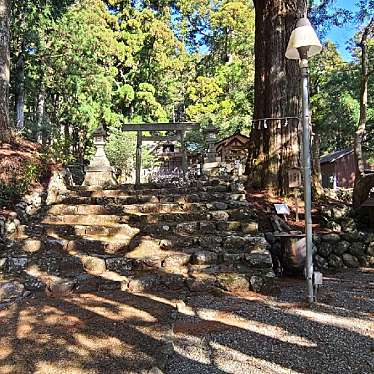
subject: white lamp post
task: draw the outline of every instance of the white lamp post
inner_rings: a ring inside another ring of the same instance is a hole
[[[308,83],[309,77],[308,58],[313,56],[321,52],[322,46],[312,26],[307,18],[301,18],[297,23],[296,29],[292,32],[285,56],[290,59],[300,60],[300,64],[302,81],[302,96],[303,126],[303,152],[304,174],[305,229],[306,239],[306,256],[305,271],[307,280],[308,300],[311,303],[315,301],[313,278],[313,259],[312,220],[311,210],[312,206],[311,191],[311,147],[309,103],[309,96]]]

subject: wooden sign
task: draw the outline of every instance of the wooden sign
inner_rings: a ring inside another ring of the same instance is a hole
[[[301,187],[302,183],[301,173],[299,168],[292,168],[288,171],[289,187],[292,188],[297,188]]]
[[[313,275],[313,281],[314,285],[322,285],[323,283],[323,277],[322,273],[318,272],[314,272]]]
[[[274,204],[274,206],[278,215],[290,215],[290,211],[288,206],[286,205],[288,204]]]

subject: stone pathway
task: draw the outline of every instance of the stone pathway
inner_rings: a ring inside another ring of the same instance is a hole
[[[230,183],[219,179],[195,182],[188,187],[156,187],[152,185],[142,185],[138,190],[130,185],[120,186],[116,189],[106,190],[89,187],[75,187],[71,190],[59,193],[36,219],[21,226],[11,242],[6,248],[0,249],[0,269],[4,274],[4,280],[19,280],[28,291],[39,291],[45,288],[53,290],[69,285],[80,292],[87,292],[110,289],[123,290],[128,289],[133,292],[152,291],[156,288],[174,290],[193,290],[216,287],[227,290],[264,290],[273,280],[272,264],[267,242],[258,231],[256,214],[250,207],[243,192],[232,192]]]
[[[25,373],[52,374],[161,373],[174,374],[233,373],[237,374],[258,373],[372,373],[374,368],[374,314],[374,273],[367,270],[327,276],[319,297],[319,302],[311,310],[303,301],[305,297],[304,281],[294,279],[280,280],[277,296],[265,296],[251,292],[241,293],[225,293],[151,292],[136,294],[125,291],[108,291],[83,293],[54,298],[40,292],[16,302],[0,305],[0,373]]]
[[[134,373],[196,374],[205,373],[373,373],[373,273],[360,271],[328,277],[322,290],[319,303],[311,309],[301,302],[305,297],[304,283],[297,280],[275,281],[267,242],[257,230],[257,218],[242,192],[233,192],[229,183],[220,179],[192,184],[187,188],[142,186],[139,191],[130,186],[121,186],[115,190],[78,188],[56,195],[38,218],[20,227],[15,237],[0,250],[0,373],[77,374]]]

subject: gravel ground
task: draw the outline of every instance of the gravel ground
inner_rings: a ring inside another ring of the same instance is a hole
[[[305,298],[304,281],[287,279],[279,281],[280,289],[276,296],[265,296],[252,293],[219,295],[203,294],[151,294],[136,295],[118,291],[93,294],[75,295],[61,299],[53,299],[40,294],[16,303],[0,306],[0,373],[69,373],[73,374],[140,373],[194,374],[213,373],[374,373],[374,272],[368,270],[343,273],[326,277],[317,305],[310,308],[303,302]]]
[[[277,297],[266,297],[248,294],[218,298],[203,296],[189,298],[180,309],[184,317],[177,320],[174,325],[174,343],[177,354],[169,362],[167,372],[171,374],[194,373],[347,373],[374,373],[374,272],[350,272],[326,277],[324,285],[319,294],[319,302],[311,308],[301,301],[305,298],[304,281],[284,280],[280,281],[281,291]]]

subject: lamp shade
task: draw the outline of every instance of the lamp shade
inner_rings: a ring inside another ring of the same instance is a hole
[[[289,42],[285,56],[289,59],[300,59],[299,48],[303,47],[307,48],[307,56],[310,57],[320,53],[322,49],[321,43],[315,31],[307,18],[301,18],[298,22],[296,28],[292,33]]]

